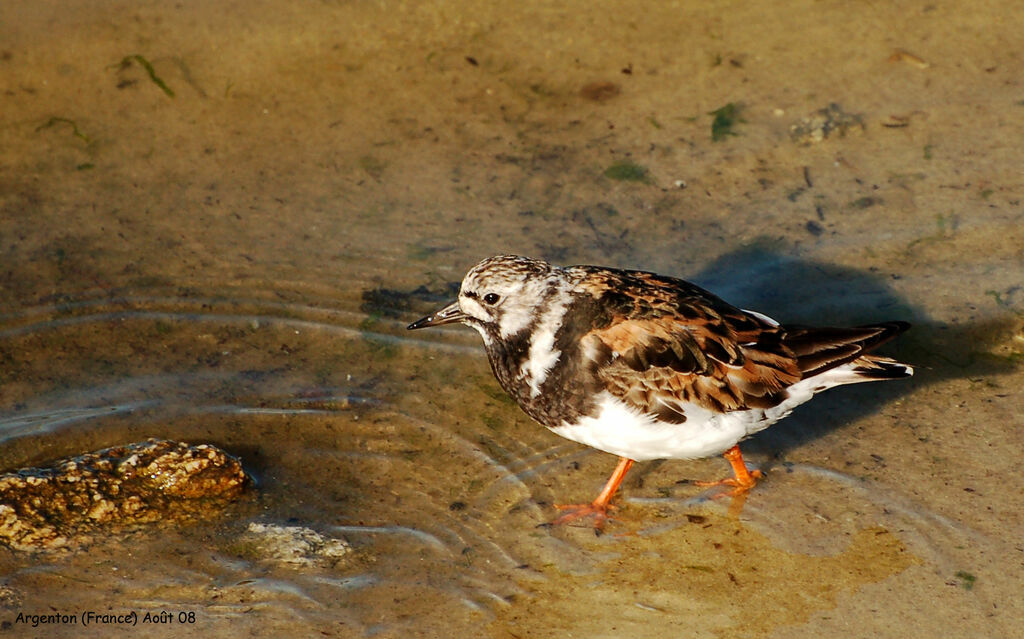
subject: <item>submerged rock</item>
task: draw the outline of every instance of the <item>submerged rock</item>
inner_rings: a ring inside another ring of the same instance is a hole
[[[250,481],[239,460],[215,447],[204,444],[192,446],[179,442],[151,439],[143,442],[109,448],[60,461],[48,468],[26,468],[0,476],[0,543],[19,550],[51,550],[80,542],[97,532],[121,526],[158,522],[181,523],[213,516],[241,494]]]
[[[273,524],[262,524],[253,522],[249,524],[247,531],[232,549],[244,557],[264,562],[298,566],[312,566],[316,565],[333,566],[352,552],[351,546],[344,540],[324,536],[309,528],[298,526],[281,526]]]

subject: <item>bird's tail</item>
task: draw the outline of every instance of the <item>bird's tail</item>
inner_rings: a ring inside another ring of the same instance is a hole
[[[907,322],[894,321],[851,328],[819,328],[795,326],[785,326],[786,332],[783,342],[796,356],[799,369],[805,379],[840,367],[857,378],[845,383],[878,379],[890,379],[911,376],[913,368],[890,358],[866,354],[910,328]]]

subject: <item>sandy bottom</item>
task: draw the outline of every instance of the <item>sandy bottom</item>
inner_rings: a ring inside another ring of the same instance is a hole
[[[1024,14],[1009,0],[971,5],[798,3],[561,4],[185,2],[4,2],[0,16],[0,468],[8,470],[148,437],[213,443],[241,457],[258,487],[216,520],[192,526],[122,531],[70,552],[32,555],[0,549],[0,625],[20,636],[174,636],[193,629],[219,636],[754,637],[1011,637],[1022,627],[1024,344],[1024,87],[1021,82]],[[585,527],[544,528],[558,502],[592,499],[616,461],[552,435],[527,419],[497,388],[474,333],[458,328],[410,334],[403,325],[443,304],[466,269],[484,256],[504,252],[657,271],[697,281],[735,303],[787,321],[840,324],[905,318],[916,327],[885,351],[918,367],[913,380],[834,390],[744,445],[746,455],[769,476],[742,504],[712,498],[687,480],[719,478],[728,469],[721,459],[639,463],[623,485],[619,518],[601,538]],[[342,558],[288,562],[241,541],[252,523],[307,529],[352,546]],[[31,615],[66,616],[34,628]]]

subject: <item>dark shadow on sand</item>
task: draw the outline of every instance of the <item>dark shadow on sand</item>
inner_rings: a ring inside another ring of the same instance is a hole
[[[992,355],[994,345],[1010,339],[1018,319],[1009,314],[1000,318],[970,318],[960,325],[933,321],[928,315],[895,292],[889,284],[897,278],[891,274],[820,263],[790,256],[764,242],[723,255],[692,278],[694,282],[739,307],[764,313],[784,324],[850,326],[892,320],[911,321],[911,330],[879,348],[878,352],[915,366],[914,378],[841,387],[823,393],[785,419],[749,440],[743,449],[760,456],[783,457],[786,451],[878,410],[888,402],[918,386],[961,377],[984,377],[1010,373],[1021,362]]]

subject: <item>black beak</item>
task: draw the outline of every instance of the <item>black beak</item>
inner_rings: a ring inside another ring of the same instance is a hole
[[[406,329],[411,330],[460,322],[466,319],[467,315],[460,310],[458,301],[455,301],[442,309],[415,322],[409,325]]]

